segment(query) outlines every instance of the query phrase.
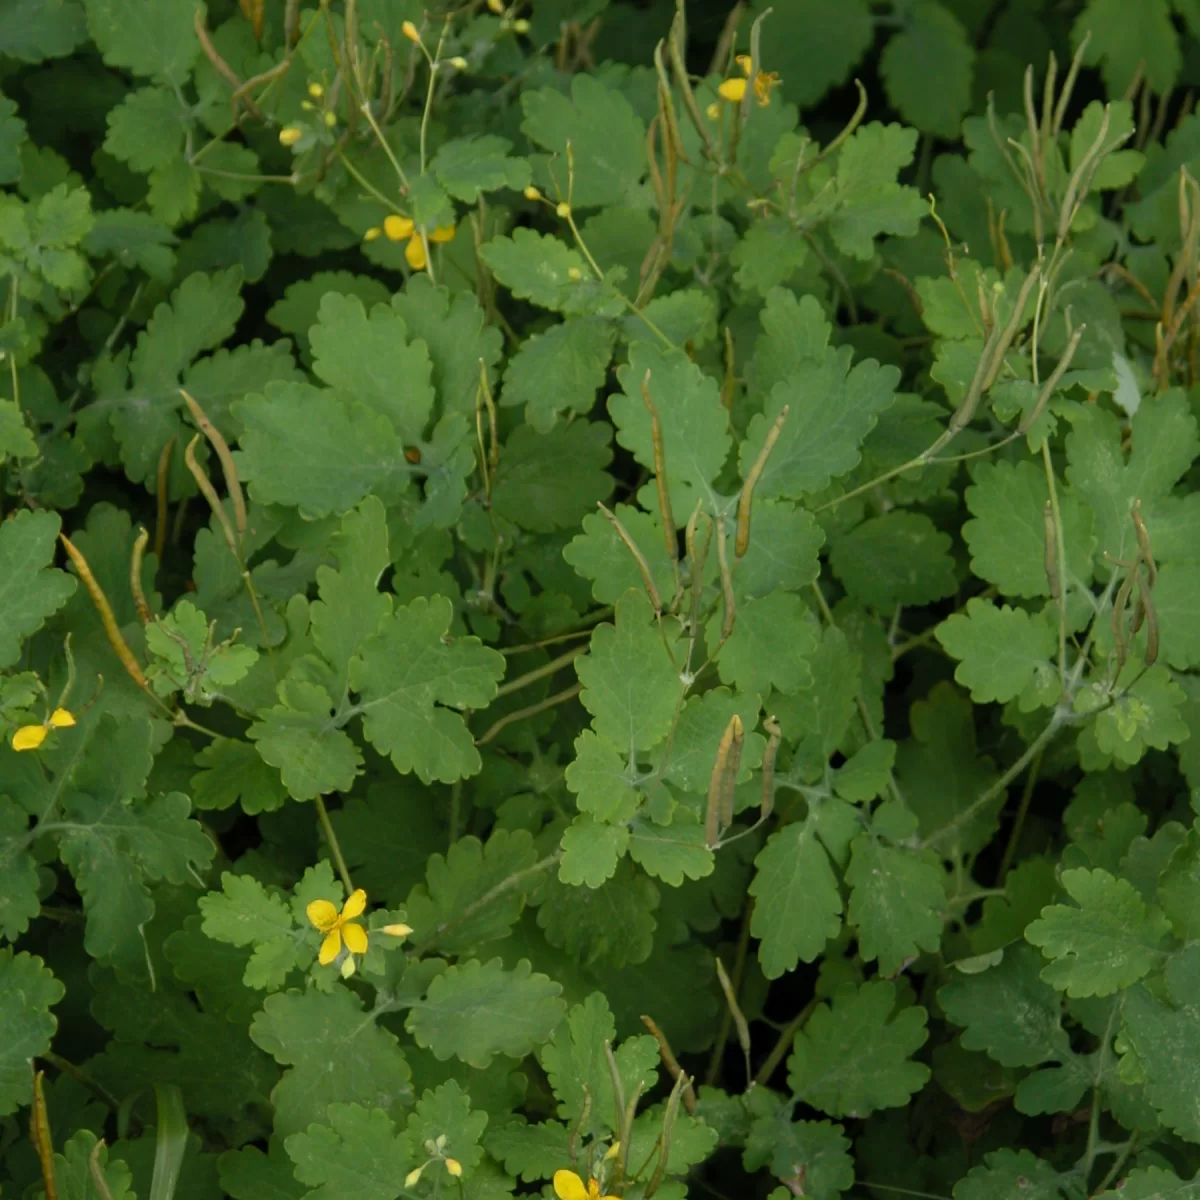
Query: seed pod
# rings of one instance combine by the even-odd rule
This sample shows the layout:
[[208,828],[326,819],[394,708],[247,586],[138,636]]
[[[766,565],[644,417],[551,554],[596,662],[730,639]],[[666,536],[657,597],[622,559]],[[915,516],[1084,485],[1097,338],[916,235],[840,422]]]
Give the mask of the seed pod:
[[1144,663],[1147,668],[1156,662],[1159,651],[1159,631],[1156,613],[1153,604],[1150,588],[1139,572],[1138,576],[1139,596],[1142,609],[1145,615],[1145,622],[1147,631],[1146,652],[1144,658]]
[[724,609],[724,617],[722,627],[722,644],[727,640],[733,629],[736,617],[736,606],[731,573],[728,563],[726,548],[726,537],[723,517],[719,516],[717,520],[717,539],[718,561],[722,585]]
[[1047,500],[1044,505],[1043,512],[1044,538],[1044,567],[1051,595],[1056,602],[1061,602],[1062,592],[1058,568],[1056,531],[1051,501]]
[[776,758],[781,739],[781,730],[774,716],[767,716],[763,723],[763,728],[767,731],[769,738],[764,754],[762,766],[762,792],[760,810],[760,821],[764,821],[771,815],[774,805],[774,779]]
[[642,575],[645,587],[656,614],[661,614],[662,610],[661,598],[646,559],[618,517],[602,503],[598,503],[597,507],[613,527],[618,536],[635,559]]
[[735,556],[739,559],[745,554],[749,546],[753,493],[765,467],[767,461],[779,437],[789,411],[789,405],[784,405],[768,433],[761,449],[746,479],[739,499],[736,536],[735,541]]
[[678,553],[675,523],[671,506],[665,457],[665,451],[660,419],[649,390],[650,370],[646,370],[641,386],[642,396],[650,417],[653,457],[657,491],[662,522],[665,546],[669,558],[673,563],[677,563]]
[[706,843],[710,850],[717,846],[721,835],[732,823],[734,795],[744,742],[744,730],[740,716],[733,714],[719,744],[716,759],[711,773],[706,814]]

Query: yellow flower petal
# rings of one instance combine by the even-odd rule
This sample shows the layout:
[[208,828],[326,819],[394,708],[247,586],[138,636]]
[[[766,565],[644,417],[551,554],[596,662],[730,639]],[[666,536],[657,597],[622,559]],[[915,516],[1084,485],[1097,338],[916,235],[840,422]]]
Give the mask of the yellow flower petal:
[[752,63],[751,56],[743,54],[736,56],[735,60],[737,64],[742,70],[744,75],[749,76]]
[[743,79],[732,78],[724,81],[718,86],[718,93],[726,100],[737,103],[743,99],[746,91],[747,81]]
[[46,726],[39,724],[34,725],[28,725],[18,728],[13,735],[11,743],[14,750],[19,752],[36,749],[41,746],[47,735],[48,730]]
[[344,904],[341,913],[342,920],[351,920],[361,915],[365,910],[367,903],[367,895],[363,889],[359,888],[353,891]]
[[335,905],[326,899],[318,899],[309,903],[306,907],[306,914],[311,923],[320,931],[327,932],[337,924],[339,919],[338,911]]
[[390,214],[384,219],[383,226],[384,232],[390,241],[401,241],[411,236],[415,227],[413,221],[409,218],[400,216],[396,214]]
[[428,235],[430,242],[439,244],[451,241],[456,237],[456,227],[452,225],[450,226],[443,226],[434,228]]
[[408,263],[415,272],[424,269],[427,264],[426,254],[423,242],[419,235],[414,235],[408,242],[405,249],[405,256]]
[[777,73],[760,71],[756,76],[754,82],[754,89],[758,105],[763,108],[769,105],[771,92],[781,79]]
[[321,965],[327,965],[335,959],[341,950],[341,935],[338,929],[334,928],[327,935],[323,941],[319,953],[318,960]]
[[73,714],[65,708],[56,708],[49,718],[49,724],[56,728],[64,728],[76,726],[76,720]]
[[589,1200],[588,1191],[580,1177],[573,1171],[560,1169],[553,1175],[553,1188],[556,1196],[561,1200]]
[[351,922],[341,926],[341,932],[347,947],[352,953],[361,955],[366,953],[368,945],[367,933],[361,925]]

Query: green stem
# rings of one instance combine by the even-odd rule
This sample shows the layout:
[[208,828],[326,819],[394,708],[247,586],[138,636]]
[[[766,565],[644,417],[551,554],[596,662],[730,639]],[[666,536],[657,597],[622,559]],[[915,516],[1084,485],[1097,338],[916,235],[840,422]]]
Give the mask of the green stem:
[[349,896],[354,890],[349,871],[322,797],[318,795],[315,801],[318,815],[324,836],[333,858],[339,875]]
[[814,996],[782,1031],[775,1045],[755,1076],[753,1086],[765,1086],[779,1065],[790,1051],[796,1035],[807,1021],[818,1004],[818,1000]]
[[547,710],[559,704],[566,703],[582,691],[582,684],[576,684],[527,707],[510,713],[499,719],[474,742],[477,746],[485,744],[490,741],[509,725]]
[[497,698],[514,692],[555,673],[587,650],[585,645],[570,650],[542,665],[500,686],[495,694]]
[[1002,886],[1014,858],[1037,780],[1045,749],[1043,745],[1032,760],[1022,796],[996,878],[997,886]]

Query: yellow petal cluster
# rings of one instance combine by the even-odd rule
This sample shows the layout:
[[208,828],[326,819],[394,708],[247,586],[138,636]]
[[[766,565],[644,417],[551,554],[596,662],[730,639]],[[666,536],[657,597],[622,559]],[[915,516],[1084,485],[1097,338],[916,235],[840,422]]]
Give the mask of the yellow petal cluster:
[[561,1169],[555,1172],[553,1179],[553,1189],[559,1200],[619,1200],[615,1197],[601,1195],[599,1182],[591,1177],[586,1184],[578,1174],[569,1170]]
[[425,239],[434,244],[450,242],[456,235],[456,226],[439,226],[427,232],[424,236],[417,230],[413,219],[395,214],[388,214],[383,223],[383,233],[393,242],[406,241],[405,256],[410,267],[415,271],[425,269],[427,265]]
[[306,913],[311,923],[325,936],[319,951],[318,960],[321,965],[327,965],[335,960],[341,952],[343,942],[350,953],[360,955],[365,954],[368,947],[367,931],[353,920],[365,912],[367,901],[366,892],[360,888],[350,894],[340,912],[332,902],[322,899],[311,901],[306,908]]
[[13,750],[18,752],[38,749],[43,744],[51,729],[69,728],[76,725],[76,720],[73,714],[65,708],[56,708],[44,723],[26,725],[18,728],[12,736],[11,743]]

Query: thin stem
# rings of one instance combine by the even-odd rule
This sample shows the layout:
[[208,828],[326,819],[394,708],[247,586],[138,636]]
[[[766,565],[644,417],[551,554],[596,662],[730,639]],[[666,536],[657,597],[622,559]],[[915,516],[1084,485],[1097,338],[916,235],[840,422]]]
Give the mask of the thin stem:
[[502,880],[450,919],[440,924],[413,952],[419,957],[427,953],[441,938],[461,925],[476,913],[489,906],[498,898],[514,888],[525,880],[543,872],[558,863],[562,856],[562,850],[557,850],[529,867],[511,874]]
[[[360,110],[364,116],[397,174],[406,195],[410,188],[409,181],[394,152],[384,136],[370,109],[370,104],[365,102],[360,106]],[[338,154],[344,164],[346,161],[339,148]],[[361,177],[356,175],[360,182],[364,182]]]
[[1065,687],[1066,675],[1066,594],[1067,584],[1064,531],[1054,471],[1048,441],[1043,441],[1041,449],[1048,490],[1054,529],[1055,543],[1054,551],[1057,560],[1058,588],[1059,594],[1057,598],[1059,662],[1060,686]]
[[477,746],[485,744],[490,741],[509,725],[547,710],[572,699],[582,691],[583,684],[576,684],[534,704],[506,715],[498,720],[482,735],[474,742]]
[[1100,1082],[1106,1067],[1106,1062],[1113,1025],[1121,1006],[1115,1004],[1110,1010],[1106,1028],[1098,1048],[1096,1070],[1093,1085],[1093,1094],[1089,1120],[1089,1130],[1084,1154],[1080,1169],[1085,1189],[1098,1153],[1099,1123],[1101,1109],[1102,1093]]
[[324,836],[334,860],[335,865],[348,895],[354,891],[349,871],[322,797],[318,795],[315,801],[318,815]]
[[1044,745],[1038,751],[1031,763],[1020,802],[996,878],[997,886],[1002,886],[1014,858],[1037,780],[1044,752]]
[[350,161],[338,147],[335,152],[342,165],[360,185],[373,197],[393,212],[401,216],[405,215],[399,206],[367,180]]
[[452,847],[458,839],[461,817],[462,780],[460,778],[452,786],[450,800],[449,829],[449,843]]
[[754,1086],[766,1086],[774,1072],[787,1055],[797,1034],[807,1021],[819,1002],[815,996],[806,1004],[792,1021],[782,1030],[776,1043],[756,1074],[753,1082]]
[[437,68],[450,23],[450,17],[444,23],[434,55],[428,59],[429,67],[429,80],[419,135],[419,146],[421,174],[425,174],[427,167],[427,131],[432,109],[437,79]]
[[48,1051],[38,1056],[87,1089],[115,1112],[121,1108],[120,1100],[78,1066],[54,1052]]
[[1139,1143],[1139,1139],[1135,1133],[1124,1145],[1107,1172],[1091,1195],[1097,1196],[1105,1192],[1109,1186],[1117,1177]]
[[555,673],[586,651],[587,646],[580,646],[571,649],[546,663],[500,686],[495,694],[497,698],[514,692]]

